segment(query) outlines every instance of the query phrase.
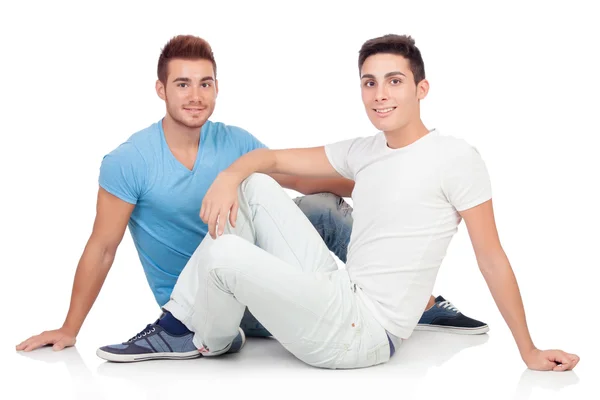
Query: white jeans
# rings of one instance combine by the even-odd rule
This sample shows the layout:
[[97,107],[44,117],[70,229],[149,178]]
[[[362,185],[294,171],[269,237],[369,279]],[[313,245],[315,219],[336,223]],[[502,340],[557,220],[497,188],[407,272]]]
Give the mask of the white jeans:
[[210,355],[217,355],[226,350],[235,337],[246,307],[281,344],[296,357],[309,365],[325,368],[360,368],[387,362],[390,357],[390,347],[385,330],[372,316],[359,298],[346,270],[340,270],[322,239],[310,222],[279,185],[267,175],[254,174],[242,183],[238,192],[240,205],[235,229],[228,224],[224,235],[214,240],[208,234],[190,259],[179,278],[169,301],[164,307],[194,332],[194,343],[200,349],[204,347]]

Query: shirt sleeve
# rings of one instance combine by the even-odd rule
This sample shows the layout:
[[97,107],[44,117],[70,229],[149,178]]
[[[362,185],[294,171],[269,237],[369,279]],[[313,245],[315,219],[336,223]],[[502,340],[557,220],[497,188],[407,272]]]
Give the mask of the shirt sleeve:
[[457,211],[463,211],[476,206],[492,198],[492,191],[490,177],[485,163],[477,149],[469,145],[467,149],[451,159],[442,172],[442,184],[445,194],[449,201]]
[[352,149],[358,138],[331,143],[325,146],[325,153],[330,163],[339,174],[344,177],[351,180],[355,180],[354,173],[355,173],[351,167],[350,157]]
[[100,166],[99,185],[105,190],[124,201],[133,204],[137,203],[144,191],[144,185],[146,180],[147,168],[143,158],[135,146],[129,142],[125,142],[104,157]]
[[235,126],[230,126],[229,129],[234,138],[234,142],[239,145],[240,152],[240,156],[257,149],[266,148],[268,147],[250,133],[242,128]]

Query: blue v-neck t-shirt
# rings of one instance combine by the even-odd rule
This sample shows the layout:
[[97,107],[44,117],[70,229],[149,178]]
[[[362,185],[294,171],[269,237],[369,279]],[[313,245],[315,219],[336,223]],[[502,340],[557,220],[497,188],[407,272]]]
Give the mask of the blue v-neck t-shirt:
[[218,174],[246,152],[267,147],[248,132],[238,127],[216,122],[208,121],[202,126],[199,147],[194,167],[190,170],[177,160],[167,146],[161,120],[133,135],[103,158],[100,169],[99,183],[102,188],[124,201],[135,205],[128,226],[148,282],[157,302],[161,306],[167,302],[179,275],[189,259],[207,233],[207,226],[199,217],[200,210],[204,195]]

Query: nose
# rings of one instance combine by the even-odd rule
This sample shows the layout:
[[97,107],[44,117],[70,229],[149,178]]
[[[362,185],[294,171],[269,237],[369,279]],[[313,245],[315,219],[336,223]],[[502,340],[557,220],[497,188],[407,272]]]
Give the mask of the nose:
[[196,87],[197,86],[192,86],[190,93],[190,101],[195,102],[200,102],[201,98],[200,94],[201,92],[200,88]]
[[376,90],[376,94],[375,101],[378,102],[383,102],[387,100],[388,98],[388,94],[387,90],[386,85],[378,85]]

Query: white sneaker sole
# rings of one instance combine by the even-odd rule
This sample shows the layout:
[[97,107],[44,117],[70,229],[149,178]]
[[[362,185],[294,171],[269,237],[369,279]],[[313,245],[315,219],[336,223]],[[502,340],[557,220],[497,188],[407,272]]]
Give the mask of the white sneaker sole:
[[474,328],[470,328],[454,327],[438,325],[424,324],[418,324],[414,330],[417,331],[428,331],[450,333],[457,334],[470,335],[474,335],[481,334],[485,333],[489,331],[489,326],[487,325],[480,327]]
[[118,354],[110,353],[97,348],[96,355],[105,360],[115,362],[135,362],[153,360],[182,360],[198,358],[202,355],[198,350],[180,353],[166,352],[159,353],[137,354]]

